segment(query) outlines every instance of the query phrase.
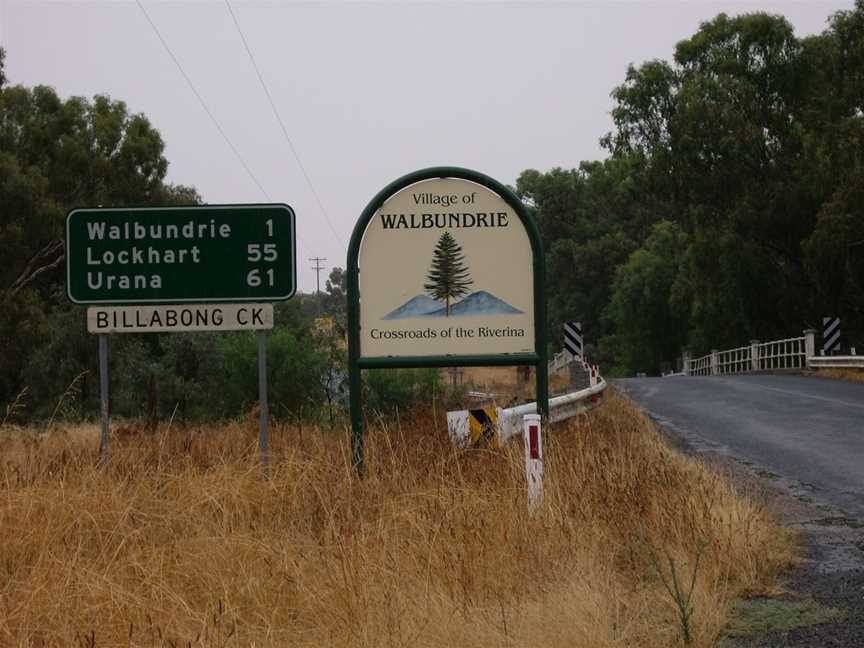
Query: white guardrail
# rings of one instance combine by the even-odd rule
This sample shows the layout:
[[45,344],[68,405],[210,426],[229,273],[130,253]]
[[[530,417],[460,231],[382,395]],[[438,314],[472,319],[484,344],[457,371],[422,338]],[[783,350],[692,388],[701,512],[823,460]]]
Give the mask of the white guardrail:
[[864,369],[864,356],[860,355],[854,356],[816,356],[808,359],[808,365],[812,368],[859,368]]
[[751,341],[750,345],[722,351],[714,350],[709,354],[692,360],[687,354],[682,360],[682,375],[701,376],[734,374],[750,372],[815,368],[843,368],[847,367],[864,368],[864,356],[820,356],[815,354],[815,330],[809,329],[803,332],[805,336],[767,342]]
[[[599,402],[608,383],[601,377],[596,375],[596,384],[581,390],[550,398],[549,403],[551,423],[562,421],[587,411]],[[502,446],[513,437],[522,434],[524,415],[537,413],[536,401],[507,409],[497,408],[497,443]],[[471,445],[470,410],[462,410],[447,413],[449,435],[454,444],[462,446]]]

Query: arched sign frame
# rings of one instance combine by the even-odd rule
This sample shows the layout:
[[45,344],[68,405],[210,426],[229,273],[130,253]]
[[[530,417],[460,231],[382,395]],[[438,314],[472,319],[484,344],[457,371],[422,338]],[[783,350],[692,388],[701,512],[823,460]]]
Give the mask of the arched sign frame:
[[[352,460],[355,468],[362,477],[364,469],[364,453],[361,370],[376,368],[432,368],[478,366],[534,366],[535,370],[538,413],[548,417],[548,368],[546,344],[545,262],[541,236],[535,221],[519,198],[507,187],[485,174],[465,168],[445,166],[422,169],[403,176],[386,186],[367,205],[354,227],[348,248],[347,267],[347,286],[348,348],[350,414],[352,427]],[[425,180],[451,178],[462,179],[484,187],[498,195],[518,216],[529,238],[532,254],[534,334],[534,353],[464,354],[454,355],[361,357],[359,267],[358,261],[362,244],[367,228],[378,209],[395,194],[412,185]]]

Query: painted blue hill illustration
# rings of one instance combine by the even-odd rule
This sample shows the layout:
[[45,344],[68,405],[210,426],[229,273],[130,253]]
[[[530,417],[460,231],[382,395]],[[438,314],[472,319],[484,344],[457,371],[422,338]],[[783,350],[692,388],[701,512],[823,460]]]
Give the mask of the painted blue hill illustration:
[[[520,314],[524,313],[487,291],[476,291],[455,304],[451,305],[450,312],[450,317],[471,317]],[[381,319],[390,320],[416,318],[445,318],[447,309],[439,302],[424,295],[417,295]]]
[[442,303],[426,295],[417,295],[381,319],[392,320],[423,317],[442,308]]

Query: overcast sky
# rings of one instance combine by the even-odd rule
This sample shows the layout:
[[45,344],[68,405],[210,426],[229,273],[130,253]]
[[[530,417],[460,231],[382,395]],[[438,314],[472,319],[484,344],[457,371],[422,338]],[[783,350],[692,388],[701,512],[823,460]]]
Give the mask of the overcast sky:
[[[712,2],[695,0],[675,2],[246,2],[231,0],[231,6],[302,165],[320,199],[320,206],[271,108],[225,0],[174,2],[141,0],[156,30],[135,1],[51,2],[0,0],[0,42],[7,52],[7,75],[11,83],[52,85],[61,96],[106,94],[126,102],[132,112],[145,112],[165,140],[170,182],[193,185],[209,203],[286,202],[297,212],[299,289],[309,291],[316,287],[309,256],[326,257],[325,267],[345,266],[345,246],[356,218],[376,192],[404,173],[432,165],[468,166],[511,185],[525,168],[575,167],[581,160],[605,157],[597,140],[611,128],[609,92],[623,80],[627,65],[655,58],[670,59],[675,44],[721,11],[733,14],[763,10],[787,16],[800,36],[823,31],[832,12],[853,7],[853,1]],[[250,176],[197,99],[158,37],[157,29],[254,177]]]

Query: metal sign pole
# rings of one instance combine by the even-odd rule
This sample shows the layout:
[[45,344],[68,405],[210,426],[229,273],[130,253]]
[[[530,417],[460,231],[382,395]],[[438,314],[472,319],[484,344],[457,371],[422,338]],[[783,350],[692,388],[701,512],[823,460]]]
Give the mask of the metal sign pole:
[[100,465],[106,465],[109,457],[109,391],[108,368],[108,347],[106,334],[100,334],[98,337],[99,361],[100,389],[101,413],[100,463]]
[[262,475],[265,480],[269,479],[269,446],[268,423],[267,376],[267,365],[266,354],[267,332],[262,330],[258,332],[258,370],[259,392],[260,425],[259,436],[259,443],[261,459]]

